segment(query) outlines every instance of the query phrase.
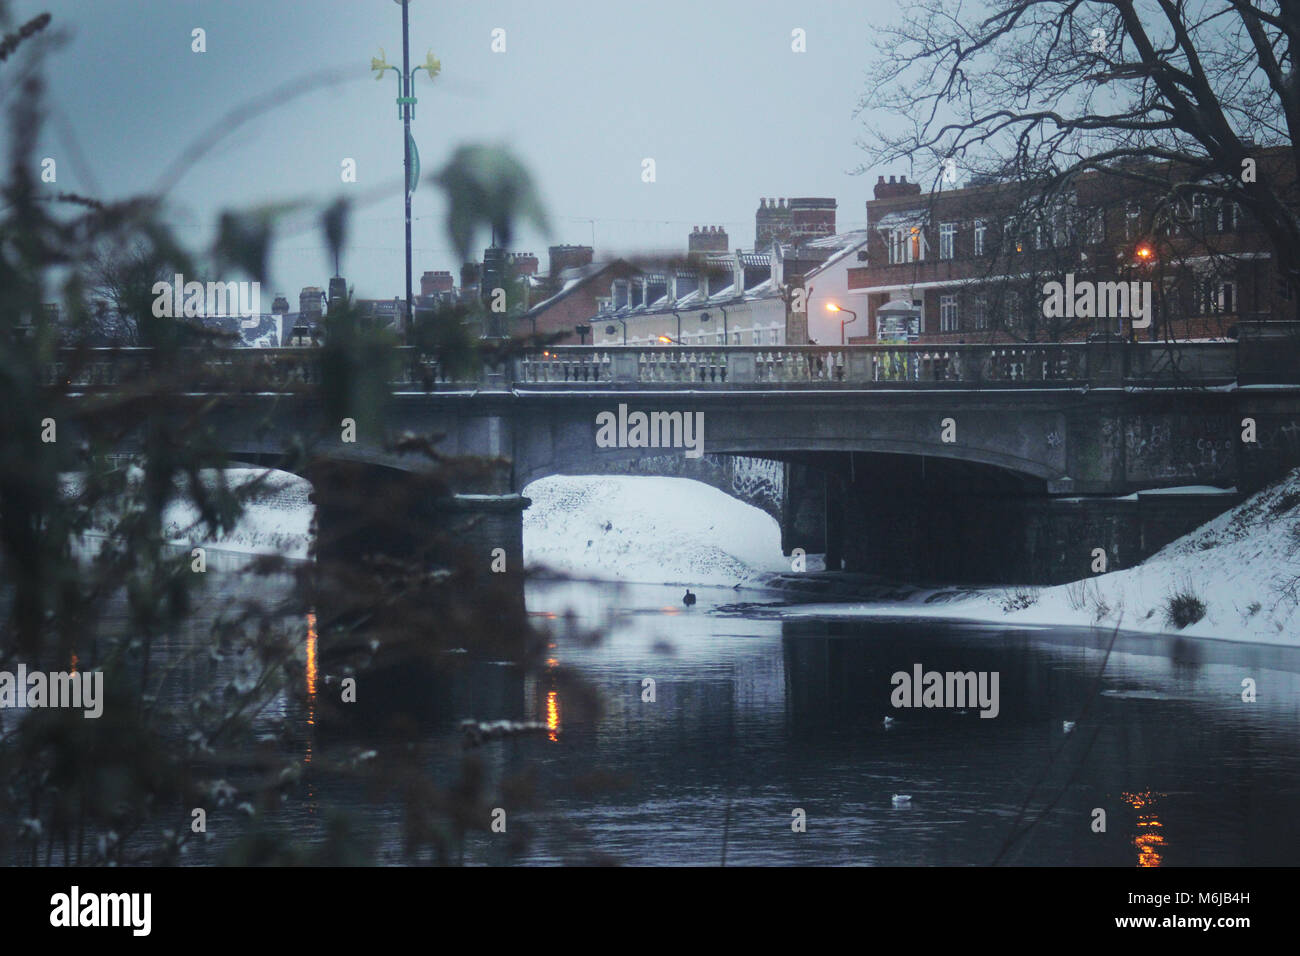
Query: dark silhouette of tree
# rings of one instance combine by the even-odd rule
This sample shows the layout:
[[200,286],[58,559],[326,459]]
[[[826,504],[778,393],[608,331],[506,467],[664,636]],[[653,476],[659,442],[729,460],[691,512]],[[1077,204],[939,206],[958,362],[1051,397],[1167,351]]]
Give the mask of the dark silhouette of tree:
[[[964,172],[1043,184],[1048,193],[1063,189],[1083,171],[1102,168],[1161,197],[1161,206],[1182,206],[1198,193],[1220,202],[1235,203],[1269,240],[1278,270],[1295,290],[1300,288],[1300,220],[1297,202],[1300,162],[1293,143],[1300,120],[1300,83],[1294,55],[1300,40],[1300,6],[1290,0],[1159,0],[984,0],[956,5],[944,0],[923,0],[907,7],[900,23],[884,29],[878,59],[860,109],[883,110],[893,118],[875,125],[861,143],[869,158],[863,168],[905,159],[934,172],[951,156]],[[1181,172],[1172,178],[1152,164],[1171,164]]]

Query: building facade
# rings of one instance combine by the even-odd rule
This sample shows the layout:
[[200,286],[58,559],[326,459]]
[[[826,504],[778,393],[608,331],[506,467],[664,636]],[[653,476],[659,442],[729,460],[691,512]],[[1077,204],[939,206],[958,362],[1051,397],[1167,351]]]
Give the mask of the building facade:
[[923,195],[919,185],[881,176],[867,206],[868,232],[865,261],[848,270],[849,294],[865,305],[865,320],[850,342],[898,341],[941,342],[1080,340],[1099,333],[1128,334],[1128,323],[1096,306],[1059,316],[1048,302],[1053,282],[1076,288],[1150,283],[1153,321],[1140,337],[1181,340],[1230,337],[1238,320],[1294,315],[1293,293],[1278,276],[1265,238],[1230,200],[1217,198],[1213,181],[1197,182],[1167,163],[1085,172],[1066,189],[1049,194],[1023,182],[980,182]]

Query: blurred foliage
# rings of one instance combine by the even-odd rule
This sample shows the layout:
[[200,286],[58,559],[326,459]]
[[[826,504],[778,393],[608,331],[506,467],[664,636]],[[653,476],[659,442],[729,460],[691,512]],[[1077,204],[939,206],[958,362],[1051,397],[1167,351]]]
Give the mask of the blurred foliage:
[[[0,668],[104,673],[106,699],[102,718],[85,720],[80,710],[0,711],[0,863],[173,863],[208,838],[191,830],[192,809],[205,808],[209,831],[235,832],[225,863],[375,863],[377,848],[359,827],[354,808],[322,807],[323,836],[308,846],[280,817],[287,805],[313,799],[322,780],[357,782],[366,800],[397,796],[405,807],[403,860],[447,863],[462,860],[466,836],[489,825],[485,809],[508,799],[530,806],[531,783],[497,776],[451,726],[431,736],[423,708],[462,676],[463,648],[535,672],[545,644],[529,626],[506,575],[481,575],[462,546],[467,517],[450,506],[452,489],[499,479],[502,462],[452,459],[439,453],[437,435],[386,435],[383,416],[397,364],[395,331],[372,326],[347,301],[331,303],[322,348],[301,350],[320,376],[234,420],[247,434],[284,436],[274,464],[311,478],[318,507],[314,562],[259,558],[216,618],[196,618],[196,588],[212,588],[216,574],[193,574],[188,546],[176,547],[163,519],[170,504],[186,498],[198,512],[195,535],[217,535],[234,527],[247,501],[263,492],[268,474],[234,488],[223,470],[232,405],[220,396],[260,388],[223,357],[226,335],[153,313],[154,281],[240,272],[260,281],[285,205],[224,214],[211,249],[192,255],[173,237],[156,196],[112,202],[44,190],[35,177],[44,90],[39,63],[58,35],[44,14],[3,37],[0,72],[25,66],[7,118],[10,146],[0,196]],[[480,221],[508,236],[517,217],[545,221],[523,167],[498,151],[466,146],[440,177],[453,209],[449,229],[462,247]],[[520,343],[484,343],[471,332],[482,308],[474,305],[418,315],[410,335],[417,354],[460,374],[505,361]],[[409,471],[359,467],[334,456],[342,418],[354,419],[361,434],[382,435],[385,454],[411,456]],[[332,252],[345,245],[347,206],[339,202],[322,212],[319,226]],[[94,345],[144,345],[148,351],[115,359],[113,387],[101,388],[104,360]],[[337,703],[340,680],[365,677],[367,707]],[[572,677],[561,675],[578,709],[597,706]],[[304,723],[334,744],[302,753]],[[359,736],[372,723],[387,728],[382,745],[365,747]],[[307,627],[314,628],[316,660],[307,658]],[[58,429],[56,441],[41,440],[46,419]],[[412,727],[433,747],[411,747]],[[57,320],[43,306],[56,299],[61,307]]]
[[541,230],[547,229],[547,219],[530,176],[521,163],[504,148],[468,144],[457,149],[445,167],[431,178],[443,188],[448,198],[447,231],[461,261],[468,260],[476,233],[483,225],[495,230],[498,244],[508,247],[513,236],[516,220],[529,220]]

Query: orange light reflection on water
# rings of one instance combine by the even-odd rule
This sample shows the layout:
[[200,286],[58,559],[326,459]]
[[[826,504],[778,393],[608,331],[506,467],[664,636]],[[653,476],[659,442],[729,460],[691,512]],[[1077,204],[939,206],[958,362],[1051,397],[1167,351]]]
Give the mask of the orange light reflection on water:
[[1138,852],[1137,866],[1141,868],[1155,868],[1162,864],[1166,840],[1162,832],[1163,825],[1154,811],[1153,807],[1158,798],[1166,795],[1162,793],[1154,794],[1148,791],[1137,793],[1123,792],[1122,797],[1130,806],[1139,811],[1133,843]]
[[558,691],[549,691],[547,697],[547,710],[546,719],[548,730],[548,739],[553,742],[558,742],[558,733],[560,721],[559,718],[558,695]]
[[[317,687],[317,645],[316,614],[310,610],[307,615],[306,666],[305,671],[308,712],[307,721],[308,726],[314,726],[314,709]],[[310,731],[308,735],[305,763],[310,763],[312,755],[311,747],[312,743]]]

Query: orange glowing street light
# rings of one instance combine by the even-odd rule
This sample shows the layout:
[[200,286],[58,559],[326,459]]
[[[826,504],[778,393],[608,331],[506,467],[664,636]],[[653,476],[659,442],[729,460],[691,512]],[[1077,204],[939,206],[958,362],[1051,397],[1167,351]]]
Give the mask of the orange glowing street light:
[[1150,246],[1144,244],[1139,246],[1136,250],[1136,254],[1139,259],[1143,261],[1149,261],[1153,255],[1153,251]]
[[841,319],[840,323],[841,327],[841,345],[845,345],[845,326],[857,320],[857,314],[851,310],[845,309],[832,302],[828,302],[826,306],[826,310],[836,313],[846,312],[854,317],[848,320]]

